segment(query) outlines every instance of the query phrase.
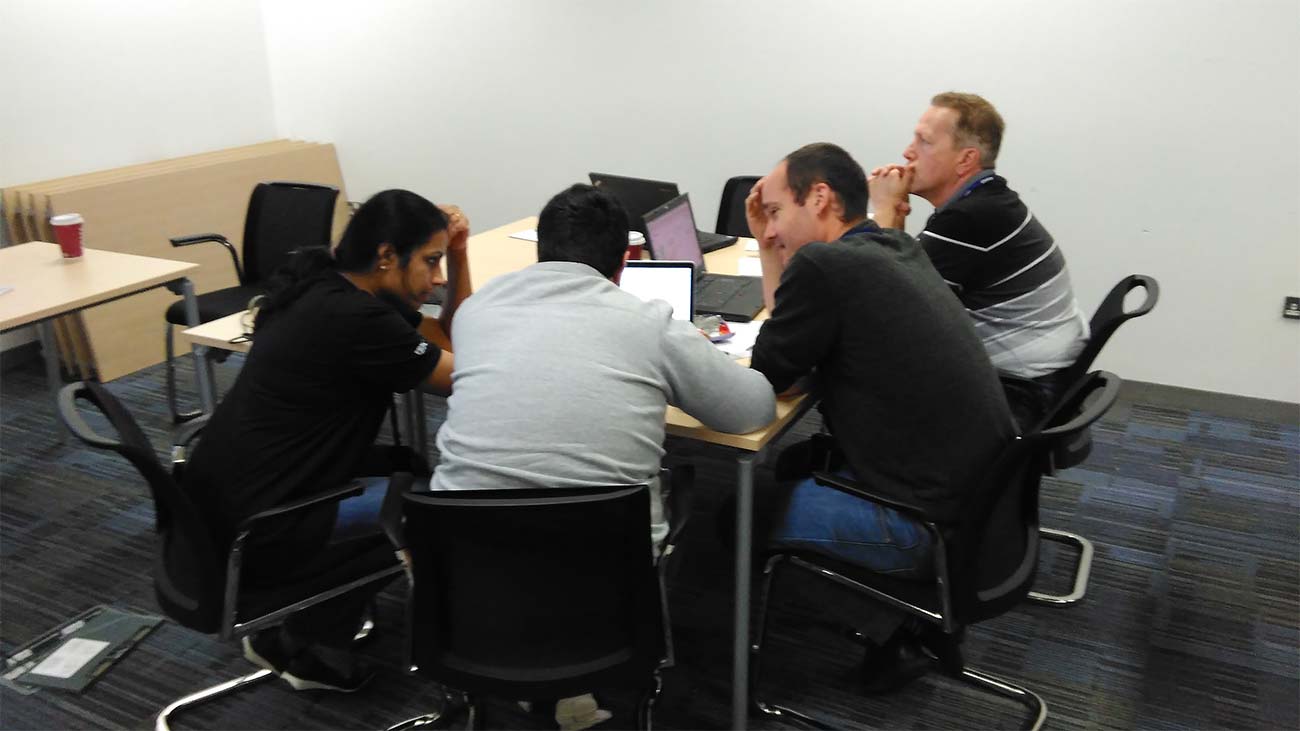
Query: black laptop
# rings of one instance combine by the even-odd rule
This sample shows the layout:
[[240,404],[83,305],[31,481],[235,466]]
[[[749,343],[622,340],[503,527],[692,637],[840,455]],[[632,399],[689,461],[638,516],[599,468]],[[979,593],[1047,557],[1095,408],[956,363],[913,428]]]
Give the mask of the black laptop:
[[706,273],[702,250],[694,234],[696,228],[688,194],[681,194],[672,200],[645,214],[646,236],[654,259],[688,261],[694,264],[696,273],[694,305],[696,312],[721,315],[725,319],[735,321],[749,321],[763,309],[761,277]]
[[[593,186],[612,195],[621,202],[629,214],[631,227],[642,233],[646,233],[644,215],[679,196],[678,186],[674,183],[591,172],[589,177]],[[696,236],[701,250],[707,253],[737,242],[737,237],[696,230]]]

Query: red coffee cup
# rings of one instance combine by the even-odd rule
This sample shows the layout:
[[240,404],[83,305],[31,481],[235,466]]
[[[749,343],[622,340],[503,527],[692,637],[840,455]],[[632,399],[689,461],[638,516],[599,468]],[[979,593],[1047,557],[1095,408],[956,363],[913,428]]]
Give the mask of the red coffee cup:
[[636,231],[630,231],[628,235],[628,260],[641,260],[643,255],[642,253],[646,240],[643,233]]
[[63,257],[73,259],[81,257],[83,253],[82,240],[83,219],[81,215],[76,213],[53,216],[50,220],[56,239],[61,248]]

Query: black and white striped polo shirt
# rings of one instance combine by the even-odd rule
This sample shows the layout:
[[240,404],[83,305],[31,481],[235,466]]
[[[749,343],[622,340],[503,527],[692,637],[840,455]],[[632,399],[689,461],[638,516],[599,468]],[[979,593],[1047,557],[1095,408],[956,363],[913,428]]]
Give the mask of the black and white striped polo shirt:
[[1027,377],[1039,377],[1073,364],[1089,337],[1088,323],[1076,303],[1064,257],[1052,237],[1000,175],[988,169],[974,178],[931,216],[919,238],[936,269],[955,292],[975,323],[976,330],[996,369]]

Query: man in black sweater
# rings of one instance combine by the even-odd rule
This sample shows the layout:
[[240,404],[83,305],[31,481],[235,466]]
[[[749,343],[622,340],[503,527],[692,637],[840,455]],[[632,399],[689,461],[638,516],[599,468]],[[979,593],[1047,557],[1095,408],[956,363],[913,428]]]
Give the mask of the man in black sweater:
[[[1011,417],[995,372],[966,313],[915,240],[892,226],[911,180],[906,170],[890,170],[872,181],[870,193],[884,229],[866,218],[867,184],[862,168],[840,147],[822,142],[795,150],[754,187],[746,203],[750,228],[760,247],[766,301],[771,317],[761,330],[753,351],[752,367],[766,375],[777,394],[797,393],[802,378],[815,375],[821,395],[821,407],[842,459],[842,473],[880,493],[923,506],[937,521],[959,521],[966,493],[1014,434]],[[777,545],[817,552],[884,573],[920,578],[930,576],[933,557],[926,531],[895,512],[804,479],[793,482],[774,516],[770,540]],[[913,636],[900,630],[903,615],[882,606],[873,626],[862,629],[880,648],[867,656],[868,688],[887,690],[924,671]]]

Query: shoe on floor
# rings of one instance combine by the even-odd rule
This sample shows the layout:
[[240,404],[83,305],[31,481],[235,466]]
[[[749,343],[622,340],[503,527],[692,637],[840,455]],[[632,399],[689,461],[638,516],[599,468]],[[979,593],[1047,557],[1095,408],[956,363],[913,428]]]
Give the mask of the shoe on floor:
[[307,649],[293,657],[279,675],[296,690],[326,690],[349,693],[359,690],[373,677],[374,673],[370,668],[355,661],[346,673],[320,660],[311,650]]
[[933,664],[933,659],[926,653],[917,637],[908,631],[898,631],[881,647],[868,649],[862,665],[864,680],[863,691],[869,695],[885,694],[896,691],[926,674]]
[[279,635],[279,628],[272,628],[244,636],[241,641],[245,659],[258,666],[280,675],[289,664],[289,654],[282,648]]
[[557,700],[555,708],[555,719],[561,731],[581,731],[597,725],[611,718],[612,713],[599,707],[597,702],[593,695],[589,693],[583,695]]

